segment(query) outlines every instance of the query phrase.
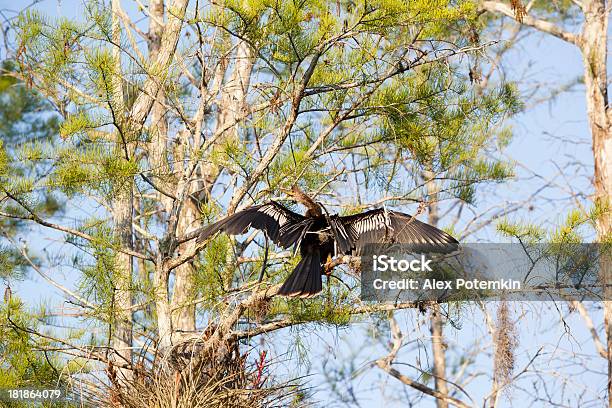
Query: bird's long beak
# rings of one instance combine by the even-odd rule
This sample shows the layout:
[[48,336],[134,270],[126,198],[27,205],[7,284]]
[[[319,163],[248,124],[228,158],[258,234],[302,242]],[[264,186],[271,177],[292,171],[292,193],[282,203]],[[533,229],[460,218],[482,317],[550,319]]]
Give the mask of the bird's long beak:
[[293,191],[290,189],[283,188],[279,188],[279,190],[280,192],[285,194],[291,197],[293,197]]
[[300,195],[304,195],[304,194],[301,189],[296,185],[298,184],[293,184],[290,189],[279,187],[279,191],[293,198]]

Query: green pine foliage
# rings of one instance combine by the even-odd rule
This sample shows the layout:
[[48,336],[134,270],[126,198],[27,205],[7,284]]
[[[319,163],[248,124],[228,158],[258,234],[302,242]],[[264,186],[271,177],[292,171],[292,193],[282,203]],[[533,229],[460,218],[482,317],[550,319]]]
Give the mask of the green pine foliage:
[[213,307],[216,303],[218,298],[226,293],[233,283],[233,271],[227,269],[232,267],[228,263],[228,257],[231,252],[231,243],[228,237],[220,236],[210,242],[206,247],[203,254],[195,265],[196,274],[195,272],[194,282],[197,293],[197,297],[204,299],[204,304],[208,307]]
[[[59,213],[62,207],[62,202],[54,192],[46,191],[37,188],[36,181],[47,177],[52,165],[50,158],[43,149],[43,145],[54,145],[60,121],[58,116],[53,111],[53,106],[37,92],[33,90],[25,83],[18,79],[15,61],[3,60],[0,67],[0,191],[8,193],[22,200],[42,215],[48,216]],[[0,225],[5,233],[13,234],[24,225],[20,220],[0,216]],[[5,203],[4,206],[9,214],[17,213],[24,216],[23,209],[19,209],[12,203]]]
[[[28,311],[27,306],[17,297],[13,296],[10,300],[0,303],[0,388],[4,389],[27,388],[66,388],[67,372],[62,375],[63,370],[67,369],[63,356],[56,352],[51,351],[41,352],[40,350],[59,346],[54,342],[49,340],[31,336],[30,330],[37,330],[39,325],[37,320],[41,319],[41,314],[34,314]],[[44,402],[41,407],[67,407],[73,405],[63,402]],[[11,407],[23,407],[32,406],[25,402],[12,402]]]
[[[161,295],[150,279],[156,268],[180,257],[186,246],[168,244],[174,239],[172,206],[183,180],[181,174],[197,161],[220,170],[214,185],[183,199],[196,201],[203,224],[219,219],[233,195],[252,175],[294,112],[299,114],[279,151],[245,196],[257,204],[276,198],[297,182],[339,213],[362,211],[364,205],[384,196],[398,196],[387,204],[399,207],[424,199],[424,172],[431,173],[441,188],[440,199],[476,203],[481,184],[503,182],[513,175],[513,167],[496,153],[510,142],[512,131],[502,123],[522,108],[512,85],[500,85],[498,89],[477,89],[469,80],[466,60],[441,57],[451,42],[458,49],[472,44],[463,33],[477,15],[472,1],[454,0],[301,1],[233,0],[189,10],[177,48],[183,60],[174,59],[167,69],[148,58],[143,45],[133,45],[123,26],[119,40],[113,35],[112,14],[97,2],[88,2],[82,22],[46,17],[33,10],[22,13],[16,27],[18,73],[43,94],[57,115],[35,116],[53,122],[53,137],[28,139],[17,149],[4,144],[0,150],[0,172],[5,190],[19,197],[33,212],[48,215],[41,208],[51,206],[50,199],[95,202],[98,213],[71,220],[71,227],[88,235],[90,239],[67,235],[66,240],[75,251],[68,268],[77,275],[76,291],[95,307],[87,310],[86,320],[100,328],[116,325],[115,298],[118,282],[129,281],[133,304],[143,304],[147,312],[133,312],[135,335],[142,344],[154,339],[157,325],[154,305]],[[282,283],[300,259],[293,254],[263,263],[264,243],[261,234],[246,248],[244,236],[212,238],[188,264],[194,272],[190,296],[197,305],[198,318],[213,320],[245,292],[254,287],[265,265],[264,286]],[[265,322],[284,318],[296,324],[306,322],[344,326],[355,319],[351,312],[358,302],[354,279],[345,277],[346,284],[331,277],[320,298],[305,300],[275,299],[252,318]],[[214,89],[216,68],[236,64],[231,58],[239,37],[248,43],[255,60],[245,109],[247,116],[212,143],[218,119],[218,94],[201,95],[201,87]],[[134,258],[134,276],[122,276],[126,269],[118,266],[121,243],[109,210],[115,198],[134,195],[133,232],[134,249],[159,263]],[[160,135],[161,125],[148,120],[136,125],[130,116],[136,98],[150,77],[163,84],[168,134]],[[169,138],[160,149],[163,163],[154,168],[152,144],[161,136]],[[0,204],[0,210],[28,217],[27,211],[9,200]],[[190,121],[202,99],[210,98],[200,125]],[[84,344],[102,344],[106,338],[74,332]],[[347,186],[357,184],[369,196],[359,201]],[[168,280],[171,300],[176,270],[172,270]],[[0,253],[0,262],[14,263],[13,255]],[[26,171],[33,168],[45,168],[44,176]],[[202,33],[207,42],[201,44],[195,33]],[[270,243],[269,254],[281,251]],[[303,91],[298,107],[295,92]],[[249,257],[257,261],[238,262]],[[300,82],[308,74],[308,83]]]
[[[4,60],[0,66],[0,194],[3,198],[0,204],[0,210],[3,214],[0,218],[0,275],[8,289],[11,284],[28,276],[30,266],[19,250],[6,239],[11,238],[15,243],[18,236],[29,228],[28,223],[16,217],[28,218],[32,215],[20,205],[5,198],[10,195],[40,216],[47,217],[61,214],[64,206],[63,200],[55,192],[41,189],[39,182],[47,177],[53,166],[52,156],[48,151],[56,144],[60,120],[51,103],[25,82],[19,79],[16,61]],[[33,312],[17,295],[6,289],[4,302],[0,303],[0,387],[4,389],[26,387],[53,387],[64,386],[67,377],[60,374],[66,367],[66,360],[54,351],[44,352],[40,350],[57,346],[53,341],[32,335],[32,331],[37,330],[45,315],[44,311]],[[36,255],[30,255],[34,262],[40,261]],[[15,403],[11,406],[26,406],[26,403]],[[53,406],[69,406],[62,402]],[[49,402],[41,406],[52,406]]]
[[517,113],[520,107],[516,93],[509,84],[491,92],[477,93],[466,86],[466,79],[459,76],[453,80],[445,70],[426,68],[419,71],[408,82],[391,84],[381,91],[377,103],[386,107],[381,115],[381,139],[394,142],[399,148],[398,155],[411,163],[413,172],[431,171],[437,174],[443,174],[442,187],[449,195],[473,205],[475,198],[475,186],[480,183],[503,181],[513,176],[512,163],[488,158],[499,146],[496,141],[499,123],[503,118]]
[[[530,223],[525,220],[512,221],[505,219],[497,223],[497,230],[504,236],[530,244],[545,243],[553,245],[574,244],[589,242],[589,235],[594,231],[597,222],[602,212],[607,210],[598,205],[593,205],[591,208],[570,209],[564,217],[559,219],[552,227],[548,228]],[[597,242],[603,244],[607,243],[605,238]]]

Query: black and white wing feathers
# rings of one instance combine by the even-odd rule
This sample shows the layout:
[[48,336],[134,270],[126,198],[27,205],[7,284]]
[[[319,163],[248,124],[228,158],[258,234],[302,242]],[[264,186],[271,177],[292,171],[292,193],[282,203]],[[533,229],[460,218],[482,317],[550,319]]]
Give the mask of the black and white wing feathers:
[[397,243],[410,245],[415,252],[450,252],[457,248],[458,241],[444,231],[422,222],[408,214],[384,209],[375,209],[351,216],[340,217],[353,244],[356,253],[361,253],[366,245],[373,244]]
[[278,245],[284,248],[288,248],[297,242],[302,237],[306,219],[301,215],[293,212],[276,202],[271,202],[264,204],[247,208],[221,220],[206,227],[200,234],[197,240],[199,242],[203,241],[218,232],[222,231],[230,235],[239,235],[244,233],[250,228],[254,228],[266,232],[267,236]]

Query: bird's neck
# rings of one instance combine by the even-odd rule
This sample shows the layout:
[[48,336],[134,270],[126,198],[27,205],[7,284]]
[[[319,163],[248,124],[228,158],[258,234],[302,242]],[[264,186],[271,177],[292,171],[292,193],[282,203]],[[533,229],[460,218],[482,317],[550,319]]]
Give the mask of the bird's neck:
[[293,190],[295,200],[304,205],[307,209],[306,216],[309,217],[319,217],[323,215],[321,207],[313,200],[296,186],[294,186],[292,190]]

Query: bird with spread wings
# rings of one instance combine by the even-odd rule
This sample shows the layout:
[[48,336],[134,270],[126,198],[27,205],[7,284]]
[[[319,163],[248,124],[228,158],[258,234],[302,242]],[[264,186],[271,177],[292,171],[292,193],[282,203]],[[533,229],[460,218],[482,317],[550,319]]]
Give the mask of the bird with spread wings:
[[327,273],[325,264],[332,256],[358,254],[369,244],[395,243],[408,244],[416,252],[447,252],[449,248],[457,245],[458,241],[448,234],[407,214],[382,208],[348,216],[329,215],[324,208],[295,186],[289,192],[291,197],[307,207],[306,215],[300,215],[273,201],[260,205],[248,207],[204,228],[197,239],[199,243],[221,231],[231,235],[241,235],[251,228],[264,231],[274,243],[284,248],[295,246],[299,248],[301,259],[279,290],[277,294],[294,297],[311,297],[322,291],[322,275]]

